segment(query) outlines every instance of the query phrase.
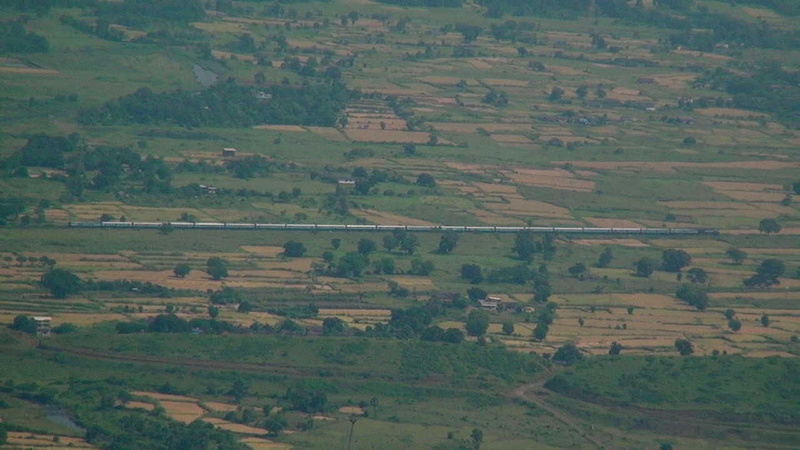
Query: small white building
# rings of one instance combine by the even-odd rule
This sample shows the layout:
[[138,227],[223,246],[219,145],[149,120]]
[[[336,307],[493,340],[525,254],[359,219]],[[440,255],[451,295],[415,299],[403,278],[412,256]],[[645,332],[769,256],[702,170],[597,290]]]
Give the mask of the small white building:
[[36,325],[36,334],[40,336],[48,336],[51,334],[52,322],[52,318],[47,316],[34,316],[32,318]]
[[237,153],[237,149],[235,148],[223,148],[222,151],[221,155],[224,157],[235,157]]

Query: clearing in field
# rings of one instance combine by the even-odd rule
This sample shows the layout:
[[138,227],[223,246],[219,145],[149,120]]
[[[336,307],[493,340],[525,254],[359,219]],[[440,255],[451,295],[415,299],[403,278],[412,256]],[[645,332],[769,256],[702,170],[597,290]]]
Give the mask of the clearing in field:
[[532,142],[528,137],[520,135],[508,134],[492,134],[491,137],[493,141],[503,144],[528,144]]
[[261,256],[272,257],[276,257],[283,253],[284,250],[283,247],[271,246],[241,246],[240,248],[246,252]]
[[254,450],[290,450],[293,448],[290,444],[278,443],[267,439],[255,437],[246,437],[238,441],[245,444]]
[[306,129],[300,126],[292,125],[259,125],[252,127],[255,129],[275,131],[290,132],[306,132]]
[[647,247],[648,245],[636,239],[624,239],[581,239],[573,240],[572,242],[579,245],[608,246],[614,245],[615,246],[632,247],[636,248],[643,247]]
[[596,227],[605,228],[639,228],[642,226],[638,223],[630,220],[624,219],[596,218],[583,218],[592,225]]
[[570,212],[565,208],[548,203],[536,200],[527,200],[516,198],[511,198],[505,203],[485,203],[484,206],[489,209],[499,212],[515,215],[554,218],[571,218]]

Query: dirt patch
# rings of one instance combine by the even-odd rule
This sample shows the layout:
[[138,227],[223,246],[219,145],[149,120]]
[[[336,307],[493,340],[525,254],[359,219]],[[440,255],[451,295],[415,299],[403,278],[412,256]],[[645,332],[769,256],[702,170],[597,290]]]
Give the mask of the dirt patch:
[[212,50],[212,55],[214,58],[227,60],[234,59],[241,61],[249,62],[255,64],[257,63],[257,59],[252,55],[242,54],[224,51]]
[[492,86],[507,87],[525,87],[529,86],[530,82],[529,81],[508,79],[494,79],[488,78],[490,79],[483,79],[484,83]]
[[0,73],[28,74],[31,75],[56,75],[60,73],[56,70],[50,69],[46,69],[27,67],[18,67],[0,66]]
[[345,414],[359,415],[363,415],[364,414],[364,410],[362,408],[354,406],[344,406],[346,407],[341,407],[338,411]]

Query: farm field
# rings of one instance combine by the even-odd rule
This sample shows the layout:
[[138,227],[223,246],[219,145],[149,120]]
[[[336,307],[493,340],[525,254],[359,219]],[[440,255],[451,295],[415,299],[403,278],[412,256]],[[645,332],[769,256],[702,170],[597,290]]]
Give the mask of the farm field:
[[[791,0],[670,0],[637,2],[513,0],[145,1],[53,0],[0,4],[0,380],[0,448],[228,449],[355,448],[515,449],[520,448],[798,448],[797,364],[800,330],[800,11]],[[182,229],[167,222],[504,226],[709,229],[697,236],[536,234]],[[77,222],[157,222],[153,229],[71,228]]]

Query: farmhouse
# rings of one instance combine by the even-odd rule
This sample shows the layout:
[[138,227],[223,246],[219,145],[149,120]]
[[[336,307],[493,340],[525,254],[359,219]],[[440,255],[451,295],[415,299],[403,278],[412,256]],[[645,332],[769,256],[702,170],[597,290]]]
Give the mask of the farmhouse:
[[350,192],[354,190],[356,185],[356,181],[351,179],[339,179],[337,182],[337,193],[345,193]]
[[40,336],[49,336],[51,333],[52,318],[45,316],[35,316],[32,318],[36,325],[36,334]]
[[478,301],[480,309],[496,312],[498,308],[498,302],[487,299],[483,300]]
[[235,148],[223,148],[222,151],[221,155],[224,157],[235,157],[237,153],[237,149]]

